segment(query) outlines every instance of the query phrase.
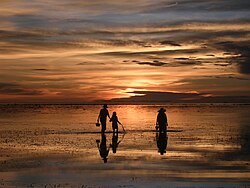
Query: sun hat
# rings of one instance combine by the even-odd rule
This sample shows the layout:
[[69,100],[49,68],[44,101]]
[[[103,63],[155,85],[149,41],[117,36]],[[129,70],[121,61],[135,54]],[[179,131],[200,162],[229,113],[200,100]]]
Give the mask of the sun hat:
[[161,107],[159,111],[158,109],[158,112],[166,112],[166,109],[162,108]]

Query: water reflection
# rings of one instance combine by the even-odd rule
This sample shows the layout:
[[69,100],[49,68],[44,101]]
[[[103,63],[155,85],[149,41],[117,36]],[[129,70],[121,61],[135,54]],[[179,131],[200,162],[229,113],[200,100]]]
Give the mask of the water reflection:
[[101,140],[97,139],[96,141],[98,150],[101,157],[105,164],[106,162],[107,164],[109,152],[110,148],[112,148],[112,152],[115,153],[117,152],[117,148],[124,138],[125,134],[121,134],[121,139],[119,139],[119,133],[117,132],[113,132],[112,136],[112,140],[110,144],[107,143],[106,133],[101,133]]
[[101,136],[101,143],[100,140],[96,140],[97,145],[99,152],[100,155],[104,162],[105,163],[107,163],[109,151],[110,147],[107,147],[107,144],[106,137],[105,133],[102,133]]
[[[96,115],[99,111],[99,106],[91,105],[86,106],[50,105],[39,107],[23,107],[18,105],[14,107],[0,107],[0,170],[0,178],[9,182],[43,182],[43,175],[54,180],[74,181],[79,175],[79,182],[101,182],[107,182],[117,177],[132,177],[136,176],[156,178],[161,177],[166,180],[195,181],[201,182],[206,181],[249,181],[250,129],[249,105],[232,106],[217,106],[213,105],[201,106],[168,106],[168,121],[170,129],[167,135],[157,133],[153,130],[155,122],[155,112],[159,109],[159,105],[110,106],[109,111],[116,111],[126,127],[126,140],[121,141],[122,133],[113,137],[111,125],[105,134],[101,134],[99,129],[95,125]],[[112,165],[108,166],[109,174],[106,165],[98,165],[95,160],[110,162],[112,156]],[[166,157],[166,151],[169,158],[164,160],[157,159]],[[35,125],[31,116],[37,117]],[[127,184],[120,183],[115,185],[127,186]],[[51,168],[50,164],[56,165]],[[131,183],[129,178],[126,182]],[[92,175],[92,179],[88,178]]]
[[166,132],[156,132],[156,139],[158,150],[158,152],[162,155],[164,155],[166,153],[168,141],[168,137]]
[[113,154],[114,153],[116,153],[118,146],[122,141],[124,138],[125,134],[122,134],[122,137],[119,141],[118,134],[119,136],[118,132],[113,132],[112,140],[112,144],[111,142],[110,147],[112,147]]

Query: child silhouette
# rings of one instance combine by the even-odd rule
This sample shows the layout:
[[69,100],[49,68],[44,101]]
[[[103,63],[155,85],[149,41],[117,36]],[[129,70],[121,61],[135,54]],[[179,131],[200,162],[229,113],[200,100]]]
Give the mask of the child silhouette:
[[112,122],[113,133],[114,132],[118,132],[118,122],[121,126],[121,123],[120,123],[116,114],[116,112],[113,112],[111,119],[110,117],[110,122]]

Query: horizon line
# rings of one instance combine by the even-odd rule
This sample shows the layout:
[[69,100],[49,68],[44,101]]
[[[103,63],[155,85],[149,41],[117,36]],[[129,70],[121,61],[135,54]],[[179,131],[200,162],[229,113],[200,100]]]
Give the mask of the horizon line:
[[235,105],[250,105],[250,103],[246,103],[240,102],[236,103],[232,102],[214,102],[208,103],[202,102],[178,103],[169,103],[165,102],[163,103],[0,103],[0,105],[102,105],[106,104],[111,105],[197,105],[228,105],[226,104],[230,105],[234,104]]

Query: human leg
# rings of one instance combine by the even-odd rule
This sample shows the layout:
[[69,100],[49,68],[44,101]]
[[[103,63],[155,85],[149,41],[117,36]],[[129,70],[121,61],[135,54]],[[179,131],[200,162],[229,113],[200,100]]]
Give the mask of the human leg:
[[105,132],[106,130],[106,121],[101,121],[102,128],[102,132]]

